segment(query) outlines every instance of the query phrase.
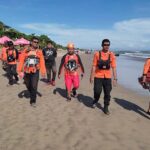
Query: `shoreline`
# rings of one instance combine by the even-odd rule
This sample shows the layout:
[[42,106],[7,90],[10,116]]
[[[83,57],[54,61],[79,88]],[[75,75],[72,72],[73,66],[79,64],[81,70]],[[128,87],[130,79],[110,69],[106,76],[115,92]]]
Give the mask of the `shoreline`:
[[129,57],[125,56],[121,56],[117,58],[117,67],[118,79],[118,83],[128,89],[128,88],[137,93],[140,93],[138,94],[145,96],[143,95],[148,95],[149,97],[149,93],[148,90],[143,89],[141,85],[139,83],[138,78],[142,75],[144,63],[145,62],[138,59],[136,59]]
[[[131,92],[136,94],[137,95],[147,97],[149,97],[149,93],[150,94],[148,90],[142,89],[139,93],[139,90],[135,90],[131,88],[126,88],[128,87],[124,85],[119,83],[118,81],[119,88],[120,87]],[[145,91],[143,94],[142,90],[146,90]],[[139,84],[139,86],[140,86],[140,85]]]
[[[122,92],[123,94],[123,92],[128,93],[130,94],[128,95],[133,95],[137,97],[139,97],[143,99],[144,98],[148,98],[149,100],[149,95],[144,95],[146,94],[137,93],[139,92],[132,89],[125,87],[125,86],[118,83],[117,87],[113,87],[115,90],[115,88]],[[150,93],[148,91],[147,89],[147,93]]]

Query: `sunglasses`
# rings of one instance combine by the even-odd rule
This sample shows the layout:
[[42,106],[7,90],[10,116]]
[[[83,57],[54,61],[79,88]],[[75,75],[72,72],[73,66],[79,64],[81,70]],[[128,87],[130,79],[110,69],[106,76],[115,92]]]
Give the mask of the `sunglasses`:
[[103,46],[110,46],[110,44],[103,44]]
[[39,42],[38,41],[34,41],[32,42],[38,44]]

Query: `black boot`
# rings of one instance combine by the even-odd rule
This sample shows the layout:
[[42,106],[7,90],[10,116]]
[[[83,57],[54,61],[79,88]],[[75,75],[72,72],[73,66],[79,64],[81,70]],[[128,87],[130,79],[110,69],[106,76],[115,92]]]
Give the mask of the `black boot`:
[[13,85],[13,79],[9,80],[9,84],[8,82],[9,85]]
[[77,97],[77,93],[75,88],[72,89],[73,97]]
[[108,105],[104,105],[104,113],[107,115],[111,114],[110,113],[108,107]]

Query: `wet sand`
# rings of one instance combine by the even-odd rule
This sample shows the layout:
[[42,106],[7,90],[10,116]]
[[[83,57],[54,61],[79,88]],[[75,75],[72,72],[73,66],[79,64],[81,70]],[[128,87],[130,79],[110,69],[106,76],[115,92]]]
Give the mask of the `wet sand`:
[[[38,96],[37,101],[37,107],[35,108],[30,107],[29,103],[29,99],[26,94],[24,95],[25,86],[23,84],[19,85],[15,85],[11,87],[7,87],[7,79],[1,75],[0,78],[1,83],[0,86],[0,150],[73,150],[121,150],[150,150],[150,116],[147,115],[145,111],[148,107],[149,97],[140,95],[120,86],[113,88],[110,109],[111,114],[108,116],[104,115],[102,110],[103,104],[103,97],[102,95],[96,109],[92,109],[90,105],[93,99],[93,85],[90,85],[89,80],[89,75],[92,59],[91,55],[82,55],[82,59],[85,66],[86,73],[84,78],[81,82],[81,85],[78,91],[79,94],[78,99],[72,98],[72,101],[68,103],[65,98],[65,89],[63,77],[59,80],[56,81],[56,87],[49,86],[40,80],[38,90],[42,95],[42,97]],[[1,68],[0,70],[0,74],[4,74]],[[59,64],[60,59],[56,60]]]

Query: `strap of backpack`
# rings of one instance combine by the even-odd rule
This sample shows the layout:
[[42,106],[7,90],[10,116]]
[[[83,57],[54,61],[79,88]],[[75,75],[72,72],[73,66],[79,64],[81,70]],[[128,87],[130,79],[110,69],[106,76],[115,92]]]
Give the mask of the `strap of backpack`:
[[99,60],[101,60],[101,51],[99,51]]
[[109,63],[111,59],[110,60],[111,56],[111,53],[109,53],[109,58],[108,56]]

